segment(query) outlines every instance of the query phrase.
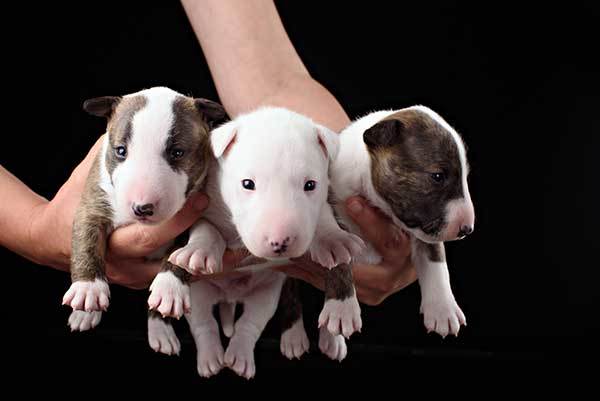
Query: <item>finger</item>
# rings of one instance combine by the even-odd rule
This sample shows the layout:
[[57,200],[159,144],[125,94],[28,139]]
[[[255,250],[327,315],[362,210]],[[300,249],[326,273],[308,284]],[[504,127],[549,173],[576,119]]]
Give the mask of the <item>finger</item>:
[[226,250],[223,256],[222,261],[223,267],[223,271],[228,271],[233,269],[239,266],[244,259],[250,255],[249,251],[245,248],[234,250]]
[[[282,272],[289,276],[306,282],[310,284],[314,287],[323,290],[324,288],[324,276],[317,273],[313,270],[300,265],[293,264],[289,265],[279,266],[273,267],[274,270]],[[320,271],[324,268],[319,267]]]
[[375,305],[380,303],[390,295],[402,289],[416,281],[416,271],[409,258],[402,261],[398,261],[393,264],[386,262],[380,265],[358,264],[353,264],[353,275],[359,300],[369,305]]
[[364,239],[373,244],[375,248],[383,257],[390,256],[395,258],[400,256],[395,253],[400,251],[404,254],[410,252],[410,246],[408,238],[400,229],[393,224],[391,220],[380,211],[368,205],[366,201],[361,197],[355,196],[346,200],[346,210],[355,223],[359,226]]
[[162,270],[162,262],[159,260],[147,260],[140,258],[135,259],[119,260],[118,264],[112,260],[107,260],[106,272],[109,283],[117,284],[132,289],[138,290],[148,288],[157,274]]
[[187,229],[194,223],[195,223],[208,204],[208,198],[204,194],[197,193],[190,196],[180,211],[167,221],[154,226],[144,225],[138,223],[119,228],[113,232],[109,238],[108,248],[113,257],[122,257],[129,258],[146,256],[167,243]]

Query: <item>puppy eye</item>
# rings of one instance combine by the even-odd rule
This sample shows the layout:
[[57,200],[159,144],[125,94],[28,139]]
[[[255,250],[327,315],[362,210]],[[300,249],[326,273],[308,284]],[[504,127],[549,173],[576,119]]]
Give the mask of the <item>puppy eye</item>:
[[181,149],[175,148],[170,151],[170,155],[171,159],[176,160],[182,158],[185,152]]
[[242,185],[244,189],[251,190],[255,190],[255,184],[253,180],[248,179],[244,179],[243,181],[242,179]]
[[317,183],[313,180],[309,180],[305,183],[304,187],[304,191],[312,191],[316,189],[316,185]]
[[446,175],[442,172],[438,172],[434,173],[431,173],[430,175],[432,180],[436,182],[437,183],[441,183],[446,180]]
[[125,159],[127,155],[127,150],[125,146],[118,146],[114,148],[115,154],[119,159]]

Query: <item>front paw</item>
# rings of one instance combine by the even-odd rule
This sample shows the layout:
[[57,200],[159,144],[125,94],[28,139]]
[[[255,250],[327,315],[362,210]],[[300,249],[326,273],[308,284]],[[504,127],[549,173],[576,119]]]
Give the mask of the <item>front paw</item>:
[[68,324],[72,332],[75,331],[86,331],[92,329],[98,325],[100,321],[103,313],[99,311],[89,312],[78,310],[73,310],[70,315],[68,320]]
[[353,333],[361,330],[362,326],[361,312],[359,304],[355,295],[342,300],[334,299],[327,299],[318,320],[319,328],[324,327],[334,336],[341,334],[348,339]]
[[429,300],[430,301],[423,300],[421,306],[420,310],[424,317],[424,324],[428,332],[436,332],[444,338],[449,334],[457,336],[461,325],[466,325],[466,319],[464,314],[452,296],[444,298]]
[[225,364],[237,374],[242,377],[249,379],[253,378],[255,374],[254,349],[255,342],[242,335],[234,335],[229,344],[225,353],[224,360]]
[[349,264],[351,260],[361,254],[365,248],[365,244],[359,236],[340,229],[333,232],[327,233],[327,235],[320,235],[313,240],[310,249],[311,257],[313,261],[321,265],[330,269],[341,264]]
[[203,241],[194,241],[179,249],[174,251],[169,257],[169,262],[182,268],[195,275],[200,274],[207,274],[217,273],[222,271],[222,259],[225,249],[225,245],[224,241],[216,241],[208,244]]
[[185,313],[189,312],[191,308],[190,290],[189,285],[185,284],[170,271],[166,271],[158,274],[153,281],[150,287],[151,293],[148,300],[149,309],[158,311],[164,317],[173,317],[179,319]]
[[344,337],[340,335],[335,336],[330,333],[325,327],[321,327],[319,333],[319,349],[332,360],[342,361],[346,357],[347,353],[347,346]]
[[86,312],[101,311],[105,311],[109,305],[110,292],[108,284],[105,280],[96,278],[94,281],[77,281],[73,282],[70,288],[65,294],[63,298],[62,304],[71,306],[73,310],[85,310]]

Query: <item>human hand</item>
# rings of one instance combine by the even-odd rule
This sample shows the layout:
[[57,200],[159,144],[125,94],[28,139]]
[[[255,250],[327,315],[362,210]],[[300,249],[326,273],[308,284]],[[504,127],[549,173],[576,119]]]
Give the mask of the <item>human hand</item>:
[[[363,198],[356,196],[346,200],[346,211],[361,230],[362,238],[373,245],[376,250],[382,257],[381,262],[376,265],[353,263],[353,275],[358,299],[362,302],[369,305],[378,305],[390,295],[416,281],[416,271],[411,261],[410,252],[410,242],[408,236],[391,223],[389,219],[376,209],[368,205]],[[296,278],[301,279],[323,290],[326,273],[325,268],[304,257],[293,261],[293,265],[280,266],[276,269]]]
[[[147,288],[160,269],[161,260],[146,260],[146,256],[164,246],[194,223],[208,204],[208,198],[202,194],[193,194],[178,213],[169,220],[153,226],[136,223],[116,229],[109,237],[106,258],[106,274],[109,282],[136,289]],[[69,270],[70,263],[72,228],[75,212],[81,198],[89,171],[101,147],[103,135],[91,149],[85,158],[74,170],[69,178],[51,201],[41,204],[33,211],[30,223],[30,233],[31,243],[35,248],[34,261],[65,271]]]

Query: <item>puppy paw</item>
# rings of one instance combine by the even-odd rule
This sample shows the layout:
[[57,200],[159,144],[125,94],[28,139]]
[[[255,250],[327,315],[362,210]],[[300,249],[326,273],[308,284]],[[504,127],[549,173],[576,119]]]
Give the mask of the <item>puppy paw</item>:
[[280,350],[283,355],[289,359],[297,358],[299,359],[303,354],[309,350],[309,340],[306,333],[302,319],[301,318],[282,334],[280,342]]
[[466,319],[464,314],[452,296],[445,298],[430,300],[423,300],[421,306],[421,312],[424,316],[424,324],[428,332],[436,332],[444,338],[449,334],[457,336],[461,325],[466,325]]
[[325,235],[320,235],[313,240],[310,249],[311,257],[313,261],[321,265],[330,269],[338,265],[350,263],[353,258],[361,254],[365,248],[365,243],[358,236],[340,229],[333,232],[329,232]]
[[319,331],[319,348],[321,351],[323,353],[331,359],[336,360],[341,362],[347,355],[347,348],[345,340],[343,336],[339,335],[333,336],[326,327],[321,327]]
[[105,311],[109,305],[110,292],[108,284],[105,280],[96,278],[94,281],[77,281],[73,282],[70,288],[65,294],[63,298],[62,304],[71,306],[73,310],[85,310],[86,312],[101,311]]
[[216,273],[222,271],[222,259],[225,249],[225,244],[223,240],[210,242],[202,241],[190,242],[185,246],[173,252],[169,257],[169,262],[182,268],[195,275]]
[[191,307],[190,290],[189,285],[185,284],[170,271],[166,271],[158,274],[153,281],[150,287],[151,294],[148,299],[148,305],[150,310],[155,310],[160,313],[163,317],[173,317],[179,319],[184,313],[189,312]]
[[360,331],[362,327],[361,313],[359,304],[355,295],[354,295],[343,300],[331,299],[326,300],[318,320],[319,328],[325,327],[333,335],[342,335],[348,339],[354,332]]
[[154,351],[168,355],[179,355],[180,349],[180,343],[171,324],[161,319],[152,317],[148,319],[148,341],[150,346]]
[[252,379],[255,375],[254,348],[255,342],[242,335],[233,336],[229,344],[225,353],[224,359],[225,365],[234,371],[238,375],[247,379]]
[[99,311],[89,312],[78,310],[73,310],[70,315],[68,320],[68,324],[72,332],[75,331],[86,331],[92,329],[98,325],[100,321],[103,313]]
[[224,352],[219,336],[200,336],[196,338],[197,356],[197,369],[198,373],[201,377],[208,378],[220,372],[224,365]]

